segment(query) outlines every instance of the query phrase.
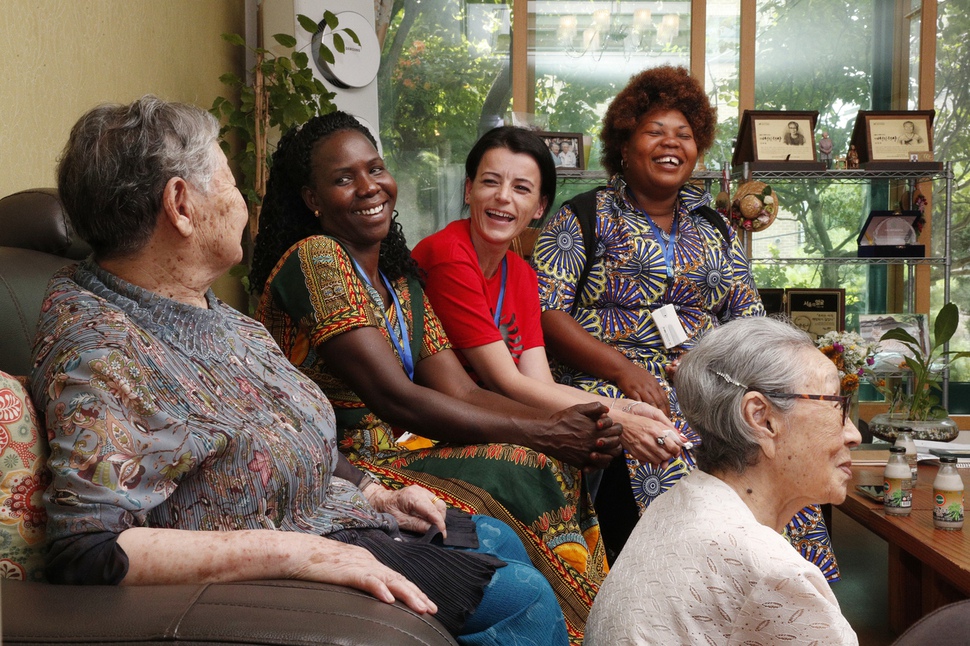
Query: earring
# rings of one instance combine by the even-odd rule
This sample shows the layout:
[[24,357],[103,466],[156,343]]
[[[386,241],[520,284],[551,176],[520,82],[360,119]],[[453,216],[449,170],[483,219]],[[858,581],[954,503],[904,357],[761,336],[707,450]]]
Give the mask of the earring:
[[627,168],[628,164],[626,158],[622,158],[621,161],[621,166],[624,170]]
[[316,210],[313,212],[315,217],[319,218],[320,216],[320,211],[318,210]]

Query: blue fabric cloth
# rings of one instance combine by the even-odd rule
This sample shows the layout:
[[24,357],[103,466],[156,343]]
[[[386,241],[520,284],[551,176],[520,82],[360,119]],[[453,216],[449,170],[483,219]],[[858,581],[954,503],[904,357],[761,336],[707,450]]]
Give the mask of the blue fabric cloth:
[[469,618],[456,640],[464,646],[563,646],[569,643],[564,618],[550,584],[531,564],[523,546],[516,534],[505,524],[489,517],[475,515],[475,519],[479,540],[479,547],[471,551],[492,555],[506,562],[506,566],[498,569],[484,591],[484,595],[477,609]]

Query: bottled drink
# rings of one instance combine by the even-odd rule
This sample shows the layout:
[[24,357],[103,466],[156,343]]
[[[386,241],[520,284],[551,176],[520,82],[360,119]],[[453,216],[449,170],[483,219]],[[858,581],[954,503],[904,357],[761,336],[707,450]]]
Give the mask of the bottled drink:
[[902,516],[910,514],[912,505],[912,476],[910,468],[905,458],[905,448],[901,446],[892,446],[890,450],[890,457],[885,468],[884,475],[883,497],[884,511],[887,515]]
[[933,484],[934,498],[934,507],[933,514],[934,526],[939,529],[952,530],[962,529],[964,521],[964,499],[963,495],[964,487],[963,482],[957,467],[957,457],[940,457],[941,465]]
[[917,449],[915,444],[909,431],[900,431],[897,436],[895,442],[895,446],[901,446],[905,448],[906,453],[905,458],[911,469],[912,486],[916,487],[918,474],[917,463]]

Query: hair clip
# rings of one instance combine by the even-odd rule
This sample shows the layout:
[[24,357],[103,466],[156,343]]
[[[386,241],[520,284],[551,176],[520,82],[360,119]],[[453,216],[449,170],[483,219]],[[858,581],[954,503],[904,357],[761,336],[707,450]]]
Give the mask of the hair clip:
[[749,388],[732,377],[722,372],[714,370],[713,372],[718,376],[728,383],[743,389]]

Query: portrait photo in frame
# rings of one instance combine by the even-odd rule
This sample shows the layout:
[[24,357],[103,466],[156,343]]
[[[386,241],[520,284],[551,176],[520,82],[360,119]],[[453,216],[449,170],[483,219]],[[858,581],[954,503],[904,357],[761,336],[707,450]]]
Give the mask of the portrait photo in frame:
[[737,142],[732,160],[733,167],[748,162],[752,170],[824,170],[825,163],[818,160],[814,134],[818,111],[763,111],[745,110],[740,123]]
[[856,147],[861,168],[878,169],[893,169],[936,170],[942,167],[940,163],[933,161],[933,122],[935,110],[916,111],[859,111],[853,131],[851,142]]
[[581,170],[585,168],[585,160],[583,146],[583,135],[579,133],[557,132],[540,132],[536,133],[545,143],[557,168],[564,169]]
[[794,325],[807,332],[814,340],[830,331],[843,331],[845,324],[845,289],[834,289],[790,288],[786,290],[787,314]]

